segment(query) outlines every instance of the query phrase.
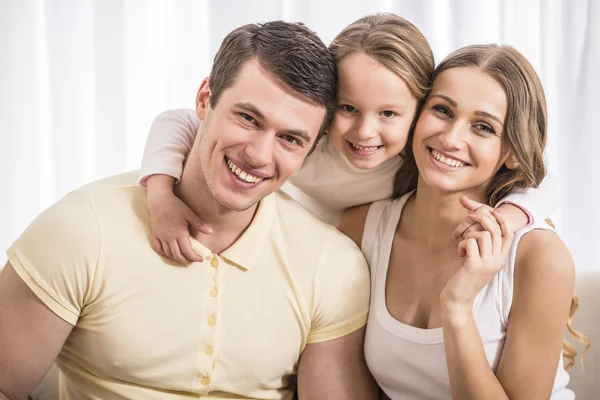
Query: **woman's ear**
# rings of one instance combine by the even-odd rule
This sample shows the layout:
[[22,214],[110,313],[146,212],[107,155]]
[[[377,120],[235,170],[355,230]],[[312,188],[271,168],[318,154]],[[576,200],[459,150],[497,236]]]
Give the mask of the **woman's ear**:
[[200,120],[204,120],[208,111],[210,107],[210,99],[211,93],[209,85],[209,78],[205,78],[202,82],[198,91],[196,101],[196,114]]
[[518,161],[515,156],[511,153],[505,162],[505,166],[509,169],[516,169],[520,165]]

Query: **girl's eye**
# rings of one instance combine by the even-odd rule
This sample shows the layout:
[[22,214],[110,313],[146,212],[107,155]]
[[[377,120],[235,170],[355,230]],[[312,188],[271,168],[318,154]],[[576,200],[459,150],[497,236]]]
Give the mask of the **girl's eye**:
[[350,105],[346,104],[343,104],[339,106],[342,110],[347,112],[352,113],[356,111],[356,108]]
[[479,123],[474,126],[477,128],[477,129],[483,132],[491,134],[496,134],[495,130],[489,125],[484,123]]
[[381,112],[381,115],[385,117],[385,118],[389,118],[393,117],[397,115],[395,112],[388,110]]
[[442,105],[434,105],[432,108],[434,111],[438,113],[446,116],[450,116],[452,115],[451,112],[446,106]]

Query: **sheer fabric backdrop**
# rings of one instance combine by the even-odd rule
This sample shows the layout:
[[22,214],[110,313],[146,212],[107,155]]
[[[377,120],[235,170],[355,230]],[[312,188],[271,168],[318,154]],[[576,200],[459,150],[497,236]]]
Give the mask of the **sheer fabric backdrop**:
[[[363,15],[380,11],[390,11],[406,17],[421,29],[429,40],[438,62],[452,50],[467,44],[494,42],[513,45],[530,59],[543,81],[549,106],[550,128],[547,154],[550,170],[560,179],[562,205],[553,218],[574,256],[578,268],[600,268],[600,165],[597,153],[600,146],[600,130],[594,118],[600,109],[600,79],[598,75],[600,58],[600,2],[593,0],[429,0],[425,1],[357,0],[255,0],[0,0],[0,170],[0,248],[5,250],[35,216],[70,190],[97,178],[138,168],[149,126],[157,113],[169,108],[192,108],[199,83],[208,74],[212,58],[225,34],[241,24],[278,19],[304,22],[329,43],[342,28]],[[3,266],[6,259],[3,253],[0,257]]]

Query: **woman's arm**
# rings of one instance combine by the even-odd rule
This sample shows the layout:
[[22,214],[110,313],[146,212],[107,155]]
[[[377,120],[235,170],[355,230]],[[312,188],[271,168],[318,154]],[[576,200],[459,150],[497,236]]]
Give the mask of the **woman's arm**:
[[507,337],[496,375],[511,399],[532,398],[548,399],[551,394],[558,366],[574,288],[575,271],[573,259],[565,245],[554,232],[546,230],[535,230],[526,234],[519,244],[515,267],[513,298],[508,324]]
[[185,158],[192,148],[199,126],[200,122],[193,110],[178,109],[165,111],[157,116],[152,125],[146,143],[140,173],[140,184],[146,187],[146,180],[152,175],[161,174],[173,177],[176,184],[181,177]]
[[[573,262],[567,249],[552,231],[533,231],[524,236],[520,243],[516,259],[514,292],[505,344],[496,375],[490,368],[472,312],[473,298],[495,272],[503,268],[504,253],[509,249],[512,239],[505,222],[501,224],[502,238],[484,216],[476,216],[487,231],[470,233],[462,243],[467,254],[464,267],[451,278],[440,296],[442,312],[446,357],[453,399],[549,399],[559,363],[560,351],[569,311],[574,281]],[[495,212],[496,217],[500,223],[499,213]]]

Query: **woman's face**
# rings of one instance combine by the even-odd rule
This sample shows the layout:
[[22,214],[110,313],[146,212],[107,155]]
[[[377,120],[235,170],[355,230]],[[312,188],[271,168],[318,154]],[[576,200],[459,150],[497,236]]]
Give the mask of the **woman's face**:
[[338,64],[338,108],[328,131],[332,143],[349,161],[354,166],[361,169],[371,169],[399,154],[405,146],[409,130],[415,114],[418,102],[404,80],[369,55],[361,52],[345,56]]
[[492,76],[478,68],[468,67],[456,67],[444,71],[437,76],[416,125],[413,142],[413,150],[421,179],[429,186],[446,192],[475,191],[485,190],[485,186],[508,158],[510,153],[503,140],[505,122],[507,111],[507,99],[504,89]]

